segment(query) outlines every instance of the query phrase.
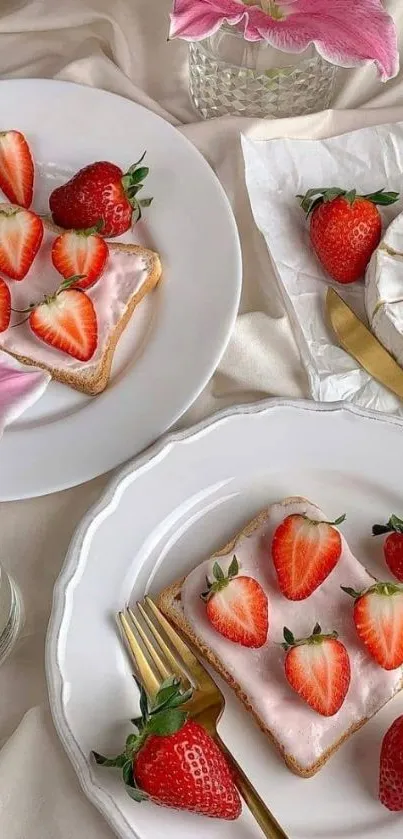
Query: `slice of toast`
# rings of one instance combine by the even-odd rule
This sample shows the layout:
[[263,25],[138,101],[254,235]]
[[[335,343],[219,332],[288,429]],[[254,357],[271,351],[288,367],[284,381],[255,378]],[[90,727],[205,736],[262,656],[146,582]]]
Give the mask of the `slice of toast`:
[[[0,348],[16,358],[23,363],[41,368],[49,372],[54,379],[90,395],[99,394],[107,385],[116,345],[138,304],[157,284],[161,275],[161,266],[158,254],[138,245],[108,242],[109,254],[104,272],[97,282],[86,292],[94,304],[98,323],[98,345],[94,355],[88,362],[81,362],[43,342],[35,336],[23,315],[14,313],[9,329],[0,334]],[[25,310],[31,303],[41,301],[45,295],[55,292],[62,280],[52,263],[50,250],[56,234],[62,232],[49,221],[44,220],[44,237],[40,250],[24,280],[18,282],[5,278],[11,292],[13,309]],[[2,204],[0,210],[12,206]]]
[[[262,731],[277,747],[289,768],[301,777],[313,776],[345,740],[357,730],[403,687],[401,668],[394,671],[383,670],[370,657],[356,635],[352,614],[352,601],[339,587],[344,584],[359,590],[372,585],[373,579],[353,555],[342,536],[343,551],[337,566],[321,586],[307,600],[296,602],[286,600],[279,591],[271,555],[271,540],[276,527],[290,513],[303,513],[314,519],[326,520],[319,508],[300,497],[287,499],[264,510],[226,545],[187,576],[175,582],[160,593],[157,602],[162,611],[227,682],[256,720]],[[297,638],[310,635],[316,622],[320,623],[323,632],[337,630],[349,653],[352,673],[351,684],[343,706],[334,717],[323,717],[308,706],[289,686],[284,675],[283,627],[288,626]],[[227,570],[235,553],[242,573],[254,577],[262,585],[269,599],[269,629],[267,642],[260,650],[249,649],[225,639],[209,624],[200,595],[206,589],[205,578],[211,575],[214,561],[218,559],[223,570]]]

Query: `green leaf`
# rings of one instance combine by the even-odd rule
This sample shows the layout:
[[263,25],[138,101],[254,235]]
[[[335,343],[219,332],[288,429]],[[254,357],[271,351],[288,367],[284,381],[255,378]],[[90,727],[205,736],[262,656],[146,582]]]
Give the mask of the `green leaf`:
[[92,755],[98,765],[109,767],[122,767],[127,760],[127,754],[123,753],[113,758],[108,758],[92,750]]
[[124,783],[128,786],[135,788],[135,783],[133,775],[132,759],[126,761],[122,768],[122,772]]
[[125,785],[125,789],[128,795],[134,800],[138,803],[148,800],[149,796],[144,792],[137,787],[132,787],[128,785]]
[[356,198],[357,194],[356,190],[352,190],[345,193],[344,197],[351,206],[354,202]]
[[213,568],[213,575],[216,580],[220,582],[224,580],[225,576],[221,567],[218,563],[219,562],[215,562]]
[[236,556],[234,555],[228,570],[228,577],[236,577],[239,571],[239,565]]
[[143,721],[142,717],[137,717],[139,718],[131,718],[130,722],[139,730],[140,730],[142,726],[144,721]]
[[141,199],[139,203],[140,203],[141,207],[149,207],[154,199],[152,198],[154,197],[151,197],[147,198]]
[[336,526],[342,523],[346,520],[346,514],[342,514],[341,516],[336,519],[333,523]]
[[356,599],[362,594],[350,587],[348,587],[340,586],[341,589],[347,594]]
[[143,686],[141,686],[140,689],[140,709],[143,720],[146,720],[148,716],[148,698]]
[[295,639],[293,633],[286,627],[284,627],[283,632],[284,639],[287,645],[292,646],[294,645]]
[[386,206],[395,203],[399,200],[399,192],[387,191],[381,189],[376,192],[363,195],[361,197],[365,198],[375,204],[380,205]]
[[131,165],[128,170],[128,173],[132,173],[131,172],[136,170],[136,169],[144,159],[146,155],[146,151],[144,151],[144,152],[137,162]]
[[137,742],[138,742],[138,738],[136,734],[131,734],[127,737],[126,741],[125,748],[126,757],[127,756],[131,757],[132,754]]
[[175,709],[166,709],[156,716],[150,719],[147,725],[147,734],[156,734],[162,736],[170,735],[175,733],[181,729],[186,721],[188,716],[186,712]]
[[[129,178],[130,176],[131,186],[139,183],[145,179],[149,173],[149,167],[141,167],[130,173]],[[128,176],[123,176],[126,177]]]

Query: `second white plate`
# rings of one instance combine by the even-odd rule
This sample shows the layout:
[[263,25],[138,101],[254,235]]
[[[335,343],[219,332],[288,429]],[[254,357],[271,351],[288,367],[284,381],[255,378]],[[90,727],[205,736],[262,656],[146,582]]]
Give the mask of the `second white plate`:
[[17,128],[27,135],[37,166],[34,209],[46,213],[49,193],[81,167],[96,160],[111,160],[125,169],[147,150],[146,162],[150,168],[146,189],[155,198],[145,217],[125,239],[156,249],[161,255],[164,277],[157,290],[139,305],[117,347],[109,385],[104,393],[92,399],[63,385],[52,382],[43,398],[5,432],[0,447],[0,501],[48,493],[89,480],[121,463],[154,441],[187,409],[210,378],[224,350],[237,313],[241,286],[241,261],[238,234],[228,200],[211,168],[191,143],[167,122],[135,103],[100,90],[62,82],[37,80],[0,81],[1,128]]
[[[288,495],[303,495],[317,503],[331,516],[345,510],[348,519],[342,529],[355,555],[379,578],[389,578],[382,557],[382,539],[371,538],[371,524],[385,519],[393,512],[403,514],[401,467],[403,459],[403,423],[339,406],[274,401],[225,414],[190,433],[176,435],[156,446],[120,473],[95,509],[87,515],[75,537],[56,587],[47,644],[47,673],[51,705],[56,727],[86,793],[122,839],[190,839],[259,839],[261,835],[246,808],[237,823],[219,822],[146,804],[137,805],[125,794],[118,773],[95,766],[89,760],[91,748],[109,754],[118,752],[130,728],[129,719],[136,714],[138,697],[115,625],[115,614],[126,602],[143,597],[145,590],[153,593],[184,574],[226,541],[263,507]],[[223,737],[291,839],[402,839],[403,814],[390,814],[377,800],[379,755],[382,738],[393,719],[403,712],[403,695],[399,695],[342,746],[317,775],[307,781],[292,774],[226,685],[226,708],[220,729]]]

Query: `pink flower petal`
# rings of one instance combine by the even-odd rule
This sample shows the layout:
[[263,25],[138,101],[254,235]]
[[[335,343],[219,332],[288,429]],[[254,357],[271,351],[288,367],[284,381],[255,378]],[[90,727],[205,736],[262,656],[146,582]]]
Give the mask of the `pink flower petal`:
[[181,37],[188,40],[200,40],[214,33],[226,21],[232,25],[243,23],[246,40],[253,41],[263,39],[276,48],[286,52],[302,53],[312,42],[323,57],[332,63],[349,68],[368,61],[374,61],[383,81],[398,75],[399,65],[396,30],[392,17],[385,11],[380,0],[278,0],[277,7],[284,16],[280,19],[275,19],[263,11],[260,5],[246,5],[239,0],[175,0],[171,17],[171,37]]
[[260,9],[253,7],[253,16],[251,9],[249,19],[257,31],[276,48],[289,52],[302,52],[313,42],[317,50],[324,58],[332,63],[345,67],[352,67],[365,61],[375,61],[383,82],[399,73],[399,62],[396,29],[392,19],[383,8],[379,0],[298,0],[281,0],[280,5],[286,16],[283,20],[273,20]]
[[6,353],[0,352],[0,437],[5,427],[18,417],[42,396],[51,378],[47,372],[21,364]]
[[225,21],[232,25],[238,25],[245,13],[245,6],[237,0],[174,0],[169,36],[170,38],[179,37],[190,41],[203,39],[215,33]]

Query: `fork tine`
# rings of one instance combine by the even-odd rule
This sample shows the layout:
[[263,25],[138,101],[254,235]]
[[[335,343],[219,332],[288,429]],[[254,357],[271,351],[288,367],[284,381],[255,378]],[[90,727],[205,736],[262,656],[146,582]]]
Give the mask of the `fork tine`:
[[152,669],[143,652],[124,613],[120,611],[118,614],[118,620],[121,628],[132,658],[137,667],[141,679],[148,695],[152,698],[157,694],[160,685],[160,681],[156,676]]
[[180,680],[185,689],[191,686],[190,684],[187,672],[173,654],[170,648],[145,610],[142,604],[138,601],[137,605],[141,614],[157,643],[169,662],[170,665],[173,672]]
[[172,676],[172,672],[167,667],[155,647],[152,643],[134,614],[131,608],[127,606],[127,613],[130,619],[140,636],[150,656],[157,668],[163,680],[164,680]]
[[196,687],[205,684],[209,681],[212,686],[216,687],[208,672],[199,661],[179,635],[171,625],[150,597],[146,595],[145,602],[157,621],[168,637],[173,646],[177,651],[192,676]]

